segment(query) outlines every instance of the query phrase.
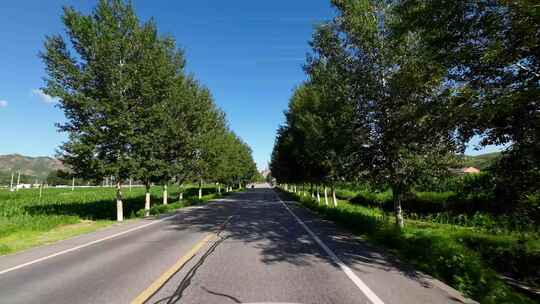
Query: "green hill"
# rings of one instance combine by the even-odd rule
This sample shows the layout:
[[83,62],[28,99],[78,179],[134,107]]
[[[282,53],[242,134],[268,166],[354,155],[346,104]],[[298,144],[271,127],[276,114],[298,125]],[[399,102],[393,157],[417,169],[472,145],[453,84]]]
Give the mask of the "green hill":
[[493,153],[489,153],[473,156],[465,156],[464,166],[468,167],[475,167],[481,170],[485,170],[487,168],[501,157],[501,153],[499,152],[491,152]]
[[21,170],[21,182],[32,182],[36,179],[44,179],[52,171],[61,169],[65,169],[62,163],[57,159],[50,157],[30,157],[17,154],[10,154],[6,155],[0,155],[0,184],[6,184],[11,178],[11,170],[14,170],[16,176],[19,169]]

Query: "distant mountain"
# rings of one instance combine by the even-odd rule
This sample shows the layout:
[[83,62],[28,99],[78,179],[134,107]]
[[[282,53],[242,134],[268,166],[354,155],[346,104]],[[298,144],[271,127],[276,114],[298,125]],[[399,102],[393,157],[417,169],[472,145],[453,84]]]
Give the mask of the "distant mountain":
[[494,163],[501,157],[501,153],[499,152],[492,152],[494,153],[490,153],[473,156],[465,156],[465,160],[464,165],[467,167],[473,167],[477,168],[481,170],[484,170]]
[[57,159],[50,157],[30,157],[17,154],[10,154],[6,155],[0,155],[0,172],[3,175],[9,174],[10,170],[14,170],[16,172],[20,169],[22,175],[41,179],[46,177],[50,172],[61,169],[65,169],[64,165]]

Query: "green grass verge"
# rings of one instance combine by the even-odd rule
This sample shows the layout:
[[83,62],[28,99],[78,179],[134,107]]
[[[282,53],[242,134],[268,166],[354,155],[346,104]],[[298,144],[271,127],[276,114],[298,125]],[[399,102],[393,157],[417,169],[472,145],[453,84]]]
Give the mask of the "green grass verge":
[[[378,208],[372,208],[351,204],[345,201],[340,201],[339,206],[335,208],[319,204],[314,200],[307,196],[300,197],[294,194],[281,191],[292,199],[300,202],[306,207],[315,211],[322,216],[348,228],[359,234],[372,243],[383,246],[402,260],[414,265],[418,269],[443,281],[472,298],[482,303],[490,304],[495,303],[505,303],[522,304],[535,303],[537,302],[515,291],[499,278],[497,272],[490,267],[490,261],[484,256],[496,242],[501,242],[497,248],[504,248],[509,245],[517,242],[514,236],[499,237],[479,232],[471,229],[419,221],[407,221],[404,230],[398,230],[393,223],[392,218]],[[538,242],[532,241],[530,246],[535,247]]]
[[3,237],[0,237],[0,255],[13,253],[34,247],[52,243],[79,235],[96,231],[97,230],[108,226],[116,222],[101,220],[99,221],[82,221],[72,224],[62,224],[45,231],[41,230],[20,230]]
[[[0,255],[13,253],[33,247],[50,243],[91,232],[115,223],[116,214],[115,193],[114,188],[79,188],[72,191],[68,188],[50,188],[44,190],[40,200],[38,189],[26,189],[15,192],[0,189]],[[154,215],[162,213],[167,213],[187,206],[204,203],[227,194],[218,195],[213,187],[204,187],[203,192],[204,196],[200,201],[197,197],[198,191],[197,187],[186,187],[182,190],[184,194],[184,201],[176,202],[180,189],[170,186],[169,197],[170,204],[163,205],[162,189],[158,187],[151,187],[152,204],[149,214]],[[138,187],[131,190],[124,189],[124,213],[127,219],[144,216],[144,188]]]

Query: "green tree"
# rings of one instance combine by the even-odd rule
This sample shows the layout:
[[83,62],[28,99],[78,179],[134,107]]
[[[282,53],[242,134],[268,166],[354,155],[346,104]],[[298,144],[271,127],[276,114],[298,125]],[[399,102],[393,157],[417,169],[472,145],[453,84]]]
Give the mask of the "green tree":
[[[331,2],[337,10],[338,16],[331,21],[317,28],[312,42],[313,55],[308,58],[306,70],[310,78],[307,89],[311,94],[303,96],[302,89],[296,92],[287,114],[287,123],[278,133],[271,166],[273,177],[293,180],[292,174],[302,172],[301,180],[306,180],[307,174],[306,165],[309,160],[321,164],[322,172],[333,182],[362,176],[392,186],[396,224],[403,227],[402,200],[409,193],[419,177],[426,175],[444,175],[451,164],[455,164],[456,154],[463,150],[463,139],[455,133],[460,123],[458,112],[460,101],[448,97],[453,95],[452,87],[446,83],[444,70],[438,62],[427,60],[426,55],[419,46],[420,41],[416,32],[401,32],[397,1],[353,0],[335,0]],[[287,171],[284,166],[293,166],[293,170]]]
[[90,15],[85,15],[69,7],[64,8],[63,20],[70,45],[59,35],[47,37],[45,43],[45,51],[40,55],[45,64],[47,73],[45,93],[59,99],[59,106],[64,112],[67,122],[58,125],[60,131],[69,133],[69,140],[60,147],[59,156],[73,171],[74,175],[87,179],[99,180],[106,176],[114,176],[116,180],[117,194],[117,220],[123,220],[122,196],[121,188],[123,181],[135,175],[143,176],[140,168],[154,170],[155,164],[146,161],[150,153],[139,155],[148,143],[146,131],[152,132],[148,119],[154,118],[156,110],[155,104],[161,101],[157,88],[166,88],[165,80],[158,79],[163,73],[161,68],[156,72],[147,70],[158,65],[148,60],[159,59],[159,63],[165,63],[172,56],[164,56],[163,52],[170,50],[170,43],[157,37],[155,30],[155,25],[151,22],[141,25],[131,5],[119,0],[101,0]]
[[171,177],[171,165],[168,161],[167,155],[168,141],[182,141],[182,138],[168,138],[168,119],[171,103],[175,97],[176,83],[181,82],[184,77],[184,61],[182,52],[176,48],[173,38],[162,38],[158,36],[156,27],[153,22],[149,22],[141,28],[141,43],[136,46],[140,51],[139,58],[142,63],[140,68],[132,72],[136,88],[131,92],[133,98],[139,101],[130,111],[137,117],[137,132],[132,147],[132,155],[137,164],[137,169],[134,176],[143,182],[146,188],[145,201],[145,213],[149,215],[150,203],[150,187],[153,182],[160,182],[164,184],[164,203],[166,203],[166,185]]
[[453,92],[445,85],[444,71],[437,62],[425,60],[425,55],[419,47],[418,35],[414,32],[399,33],[396,29],[400,25],[395,2],[359,0],[337,0],[332,2],[338,10],[340,16],[334,19],[332,27],[336,29],[333,39],[340,39],[343,50],[350,54],[352,69],[357,76],[350,85],[361,89],[353,90],[353,95],[350,99],[355,101],[356,107],[359,111],[356,124],[368,130],[369,137],[363,146],[370,150],[368,162],[364,167],[370,168],[371,175],[379,180],[385,181],[391,185],[393,192],[394,208],[397,226],[403,227],[403,220],[401,203],[404,196],[408,194],[418,178],[423,175],[440,175],[446,173],[447,169],[454,161],[456,153],[461,151],[462,143],[455,133],[458,121],[454,110],[458,107],[447,98]]
[[445,76],[454,89],[452,97],[465,105],[461,113],[465,122],[460,130],[463,136],[468,138],[475,134],[482,136],[481,145],[504,144],[510,145],[498,167],[499,191],[497,195],[506,206],[510,201],[540,188],[540,105],[538,101],[540,90],[540,8],[537,1],[522,0],[512,1],[507,0],[423,1],[402,1],[398,9],[401,20],[400,31],[414,31],[418,33],[422,50],[430,61],[435,61],[442,65],[446,73]]

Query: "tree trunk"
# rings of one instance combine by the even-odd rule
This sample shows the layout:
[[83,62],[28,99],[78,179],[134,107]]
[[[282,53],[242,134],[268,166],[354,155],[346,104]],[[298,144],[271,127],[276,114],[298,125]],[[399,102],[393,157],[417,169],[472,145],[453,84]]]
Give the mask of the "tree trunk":
[[148,183],[146,183],[145,201],[145,211],[144,215],[146,216],[149,216],[150,214],[150,184]]
[[200,201],[202,198],[202,182],[203,184],[202,178],[199,183],[199,187],[198,198]]
[[338,205],[336,197],[335,188],[333,184],[332,187],[332,193],[333,203],[336,208]]
[[327,191],[328,193],[327,189],[328,190],[326,186],[324,188],[324,193],[325,205],[327,206],[329,205],[328,200],[328,195]]
[[167,184],[164,184],[163,191],[163,204],[166,205],[168,204],[168,197]]
[[72,189],[70,190],[74,191],[75,185],[75,178],[72,178]]
[[121,182],[122,181],[118,180],[116,186],[116,196],[117,216],[117,220],[118,222],[122,222],[123,220],[123,205],[121,187]]
[[317,202],[320,203],[320,196],[319,187],[317,184],[316,190]]
[[181,184],[179,184],[179,193],[178,200],[180,203],[183,199],[183,188]]
[[221,192],[221,187],[219,182],[218,184],[218,193],[220,196]]
[[396,222],[396,226],[400,228],[400,229],[404,227],[404,221],[402,209],[402,202],[403,196],[402,189],[399,185],[392,188],[393,193],[394,205],[394,213]]
[[10,187],[10,191],[13,191],[14,174],[13,170],[12,172],[11,179]]

